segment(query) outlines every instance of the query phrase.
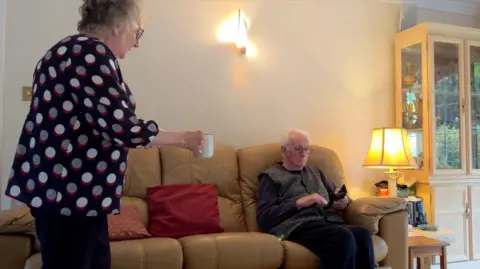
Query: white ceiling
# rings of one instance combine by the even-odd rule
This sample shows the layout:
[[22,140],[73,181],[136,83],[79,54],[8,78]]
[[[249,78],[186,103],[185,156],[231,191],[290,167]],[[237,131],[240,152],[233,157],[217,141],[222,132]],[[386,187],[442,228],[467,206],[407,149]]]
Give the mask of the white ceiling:
[[479,15],[480,11],[480,0],[396,0],[396,2],[404,4],[412,4],[422,8],[432,9],[435,10],[447,12],[456,13],[473,16]]

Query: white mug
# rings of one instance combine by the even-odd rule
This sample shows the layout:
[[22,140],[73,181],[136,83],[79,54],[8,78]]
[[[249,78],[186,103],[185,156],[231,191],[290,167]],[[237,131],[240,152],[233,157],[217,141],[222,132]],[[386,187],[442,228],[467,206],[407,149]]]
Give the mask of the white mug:
[[204,145],[200,155],[200,157],[204,158],[208,158],[213,157],[214,153],[214,135],[212,134],[205,134],[204,137]]

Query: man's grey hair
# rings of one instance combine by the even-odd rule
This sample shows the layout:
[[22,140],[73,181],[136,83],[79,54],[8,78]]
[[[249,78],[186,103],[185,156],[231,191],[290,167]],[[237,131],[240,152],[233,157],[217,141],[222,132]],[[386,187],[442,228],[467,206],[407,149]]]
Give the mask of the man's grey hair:
[[143,0],[83,0],[83,5],[78,9],[81,15],[81,19],[77,25],[77,29],[81,32],[94,33],[102,35],[109,35],[120,28],[133,29],[143,26]]
[[292,128],[294,129],[290,129],[286,134],[282,136],[281,145],[282,146],[284,147],[290,144],[293,136],[301,136],[307,138],[308,141],[310,141],[310,137],[309,133],[303,130],[298,129],[296,128]]

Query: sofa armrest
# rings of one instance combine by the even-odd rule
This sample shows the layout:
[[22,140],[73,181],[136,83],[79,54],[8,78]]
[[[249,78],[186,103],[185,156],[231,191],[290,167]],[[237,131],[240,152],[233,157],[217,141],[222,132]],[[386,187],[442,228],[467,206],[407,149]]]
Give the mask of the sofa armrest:
[[400,211],[405,211],[407,202],[404,198],[396,197],[366,197],[353,200],[346,209],[344,217],[347,223],[354,225],[359,225],[368,228],[373,234],[377,234],[379,231],[379,222],[381,218],[388,214]]
[[379,223],[379,236],[384,240],[388,247],[388,251],[387,255],[380,264],[383,266],[389,266],[394,269],[401,268],[408,268],[408,218],[406,210],[388,214],[382,217]]
[[8,210],[4,211],[0,211],[0,234],[28,234],[35,235],[35,228],[34,219],[30,212],[29,207],[25,206],[21,206]]
[[0,237],[0,269],[24,269],[26,261],[32,254],[33,243],[34,237],[27,235],[5,234],[1,234]]

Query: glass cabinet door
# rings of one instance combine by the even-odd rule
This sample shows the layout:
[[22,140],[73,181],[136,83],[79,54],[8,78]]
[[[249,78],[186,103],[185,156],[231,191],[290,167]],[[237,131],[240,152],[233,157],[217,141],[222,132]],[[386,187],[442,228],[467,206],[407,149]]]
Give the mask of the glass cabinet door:
[[418,166],[418,170],[424,170],[424,120],[423,105],[424,99],[422,83],[422,43],[417,43],[401,49],[401,78],[402,114],[402,127],[407,130],[409,142],[412,152]]
[[466,173],[466,161],[465,157],[466,151],[463,135],[465,127],[465,100],[464,95],[463,66],[464,62],[463,55],[463,44],[461,40],[440,38],[441,37],[431,37],[429,40],[430,61],[429,70],[431,89],[433,99],[431,108],[433,117],[432,119],[433,131],[433,155],[434,173],[439,174],[462,174]]
[[468,148],[469,146],[469,157],[471,172],[475,174],[480,174],[480,42],[468,42],[466,48],[466,68],[467,86],[466,84],[467,92],[467,107],[469,111],[467,115],[467,127],[469,131]]

